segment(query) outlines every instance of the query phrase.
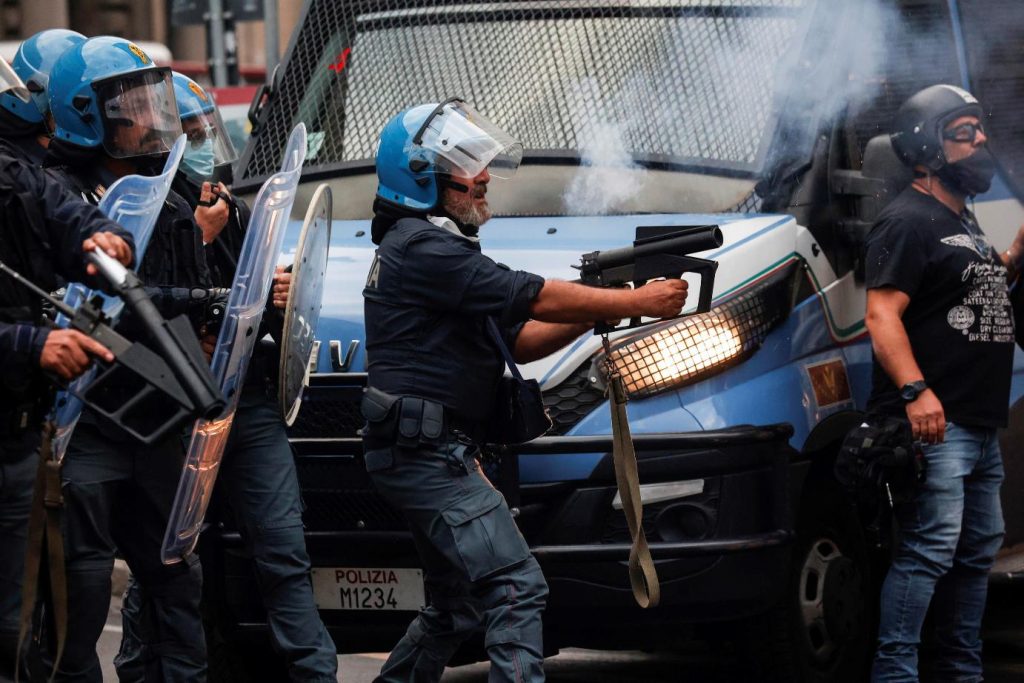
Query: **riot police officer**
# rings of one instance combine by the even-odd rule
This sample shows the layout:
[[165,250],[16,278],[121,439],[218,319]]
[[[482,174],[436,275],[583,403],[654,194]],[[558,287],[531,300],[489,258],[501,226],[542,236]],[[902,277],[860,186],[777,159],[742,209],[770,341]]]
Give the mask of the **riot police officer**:
[[[281,655],[287,670],[279,675],[302,681],[336,681],[337,672],[337,650],[317,611],[309,578],[310,560],[306,550],[301,517],[302,507],[296,469],[277,400],[278,350],[275,344],[258,344],[249,367],[232,430],[220,467],[215,495],[230,511],[254,560],[254,570],[275,649]],[[212,99],[200,85],[176,71],[173,76],[177,105],[188,144],[174,188],[196,208],[196,218],[203,231],[208,260],[216,287],[231,287],[250,212],[242,200],[231,197],[217,170],[228,168],[237,157]],[[124,632],[121,649],[115,661],[120,682],[142,681],[140,662],[145,647],[134,625],[142,607],[136,584],[130,582],[122,608]],[[280,312],[268,309],[264,319],[273,336],[280,338]],[[281,308],[287,295],[287,274],[278,274],[274,298]],[[208,334],[203,343],[211,345],[217,338]],[[216,627],[216,614],[211,614],[210,626]]]
[[0,138],[21,158],[36,166],[41,167],[52,131],[52,119],[50,115],[47,88],[50,70],[57,59],[68,49],[85,41],[85,37],[74,31],[63,29],[48,29],[33,35],[21,43],[15,55],[11,66],[26,85],[30,95],[30,101],[26,102],[11,93],[0,95]]
[[481,253],[478,230],[490,217],[487,190],[491,175],[507,177],[517,169],[523,147],[468,104],[457,99],[410,108],[391,119],[381,133],[376,160],[378,180],[371,237],[379,246],[364,289],[369,385],[363,400],[365,465],[379,493],[404,513],[423,564],[430,605],[420,612],[383,667],[377,682],[436,681],[459,644],[482,624],[486,630],[485,645],[492,665],[489,681],[532,682],[544,680],[541,618],[548,587],[502,496],[481,473],[476,457],[491,425],[495,392],[504,368],[500,346],[507,346],[518,363],[549,355],[592,327],[591,321],[678,314],[686,298],[686,284],[679,280],[656,282],[635,290],[606,290],[550,280],[499,265]]
[[[125,558],[149,605],[140,626],[151,645],[145,665],[148,680],[201,681],[205,675],[205,646],[198,606],[202,586],[198,560],[169,566],[161,563],[160,547],[184,457],[183,442],[176,434],[146,448],[86,409],[68,446],[62,476],[66,523],[64,540],[69,594],[67,640],[56,680],[101,681],[101,671],[95,647],[108,613],[111,573],[115,551]],[[148,174],[160,170],[173,143],[181,134],[169,69],[157,67],[143,50],[128,40],[107,36],[87,40],[64,53],[53,66],[48,91],[56,129],[45,162],[68,186],[94,203],[111,183],[130,173]],[[165,317],[196,311],[202,298],[193,294],[211,288],[200,232],[188,203],[171,191],[164,206],[138,272]],[[127,315],[122,325],[132,324]]]
[[[109,351],[90,338],[74,330],[55,330],[43,324],[41,300],[0,274],[0,393],[4,397],[0,409],[0,680],[13,680],[19,627],[20,601],[27,530],[42,420],[54,397],[47,373],[68,381],[85,371],[94,355],[112,361]],[[100,246],[128,266],[133,259],[132,239],[96,208],[84,204],[41,171],[1,150],[0,163],[0,260],[40,286],[48,288],[56,286],[55,275],[81,281],[87,274],[82,253]],[[27,107],[30,103],[29,92],[6,63],[0,59],[0,98],[14,97]]]

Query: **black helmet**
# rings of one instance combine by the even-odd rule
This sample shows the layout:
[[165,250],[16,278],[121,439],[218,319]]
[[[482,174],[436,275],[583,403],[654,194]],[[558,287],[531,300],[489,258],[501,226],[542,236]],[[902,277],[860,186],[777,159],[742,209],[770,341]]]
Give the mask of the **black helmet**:
[[983,110],[977,99],[967,91],[955,86],[942,84],[928,87],[911,96],[898,110],[894,116],[891,140],[894,148],[904,163],[910,166],[921,164],[934,171],[945,165],[941,132],[949,122],[961,116],[970,115],[983,119]]

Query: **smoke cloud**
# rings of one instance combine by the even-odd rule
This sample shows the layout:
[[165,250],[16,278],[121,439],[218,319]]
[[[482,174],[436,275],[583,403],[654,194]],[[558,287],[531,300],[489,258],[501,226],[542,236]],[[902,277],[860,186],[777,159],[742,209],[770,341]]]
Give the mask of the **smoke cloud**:
[[[576,84],[573,93],[573,116],[580,124],[577,135],[581,142],[581,171],[574,176],[564,196],[564,202],[569,214],[593,214],[602,215],[612,211],[635,194],[644,182],[646,171],[634,162],[627,143],[631,125],[629,120],[615,120],[596,115],[587,115],[587,102],[600,102],[600,86],[594,78],[588,78]],[[606,111],[614,111],[616,107],[609,107]]]
[[[572,86],[574,126],[581,163],[562,199],[568,214],[599,215],[616,212],[641,190],[648,174],[636,158],[661,155],[698,166],[759,172],[766,165],[768,148],[780,130],[786,144],[780,146],[787,155],[808,156],[817,132],[839,115],[853,111],[879,93],[888,61],[909,56],[893,54],[894,50],[913,50],[915,36],[904,24],[897,10],[876,0],[860,2],[792,2],[780,2],[778,12],[757,12],[710,19],[703,17],[674,18],[646,26],[635,53],[619,55],[624,63],[638,65],[632,74],[616,82],[608,75],[582,78]],[[637,31],[639,27],[623,22],[607,30]]]

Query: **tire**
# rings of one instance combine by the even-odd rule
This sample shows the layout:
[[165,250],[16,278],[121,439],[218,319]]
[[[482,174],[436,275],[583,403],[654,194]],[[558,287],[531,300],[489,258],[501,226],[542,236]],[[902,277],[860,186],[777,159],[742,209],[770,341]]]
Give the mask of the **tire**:
[[807,481],[805,498],[801,506],[785,593],[779,604],[768,612],[753,619],[746,625],[744,649],[752,680],[784,683],[859,683],[866,680],[877,631],[877,615],[881,573],[875,555],[867,546],[856,514],[841,488],[831,479]]

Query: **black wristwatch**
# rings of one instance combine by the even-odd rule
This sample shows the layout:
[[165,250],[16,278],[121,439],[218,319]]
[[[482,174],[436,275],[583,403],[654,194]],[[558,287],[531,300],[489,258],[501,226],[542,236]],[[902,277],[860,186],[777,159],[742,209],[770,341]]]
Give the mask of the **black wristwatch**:
[[916,400],[921,393],[928,388],[926,383],[923,379],[913,382],[907,383],[901,387],[899,393],[902,399],[908,403]]

